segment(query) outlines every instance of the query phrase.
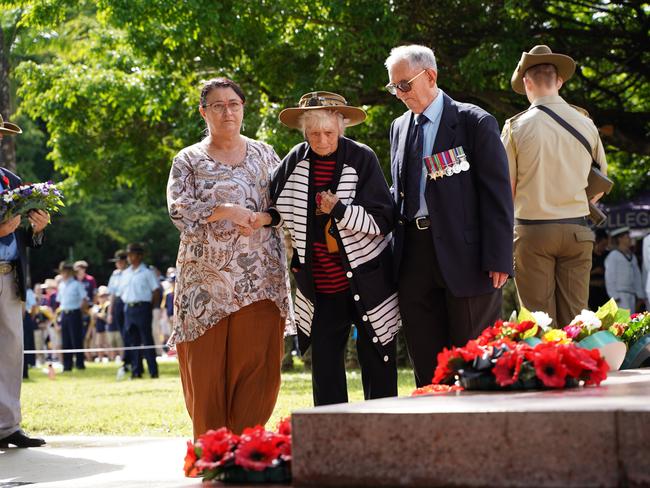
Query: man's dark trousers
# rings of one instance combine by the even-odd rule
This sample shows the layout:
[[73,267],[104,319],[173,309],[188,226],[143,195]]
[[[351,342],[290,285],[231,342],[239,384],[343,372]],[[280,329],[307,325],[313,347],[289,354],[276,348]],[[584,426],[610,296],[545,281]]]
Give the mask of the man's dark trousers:
[[[120,333],[123,340],[124,347],[129,347],[132,345],[130,335],[125,325],[125,304],[119,297],[115,297],[112,309],[112,320]],[[126,368],[131,369],[133,360],[132,362],[133,351],[125,350],[122,360]]]
[[502,293],[499,288],[490,293],[468,297],[456,297],[448,290],[441,273],[430,229],[419,230],[413,225],[409,225],[406,230],[404,250],[398,285],[400,307],[409,355],[414,369],[417,387],[421,387],[431,383],[437,363],[437,355],[445,347],[465,345],[467,341],[477,338],[484,329],[494,323],[501,314]]
[[[127,304],[125,308],[125,324],[131,340],[131,345],[136,346],[142,345],[146,346],[150,346],[154,345],[152,330],[152,306],[150,302],[139,302],[135,304]],[[156,359],[155,349],[149,349],[134,351],[131,356],[132,374],[135,377],[141,377],[143,372],[142,363],[142,356],[146,359],[150,377],[158,377],[158,369]]]
[[[81,309],[76,309],[62,312],[61,321],[62,345],[64,349],[83,349],[83,327]],[[76,359],[76,365],[77,369],[85,369],[83,351],[76,353],[63,353],[63,367],[64,371],[71,371],[73,366],[73,354]]]

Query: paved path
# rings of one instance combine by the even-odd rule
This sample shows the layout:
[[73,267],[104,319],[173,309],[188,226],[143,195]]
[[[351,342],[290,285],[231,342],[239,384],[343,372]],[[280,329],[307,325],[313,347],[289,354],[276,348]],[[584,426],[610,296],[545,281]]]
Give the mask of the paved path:
[[178,438],[155,438],[100,436],[96,437],[74,436],[47,436],[46,440],[48,444],[42,448],[24,449],[12,448],[0,451],[0,488],[11,488],[21,486],[40,488],[125,488],[135,487],[188,488],[201,486],[200,480],[186,479],[182,471],[184,454],[186,450],[186,439]]

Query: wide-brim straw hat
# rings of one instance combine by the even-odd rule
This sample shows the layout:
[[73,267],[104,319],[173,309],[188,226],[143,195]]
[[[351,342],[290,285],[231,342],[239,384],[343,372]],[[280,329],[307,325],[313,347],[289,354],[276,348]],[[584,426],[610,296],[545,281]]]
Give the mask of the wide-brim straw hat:
[[348,105],[346,99],[340,95],[332,92],[322,91],[317,91],[304,94],[300,99],[297,107],[287,108],[281,111],[278,118],[284,125],[291,128],[300,129],[299,118],[303,113],[312,110],[331,110],[343,114],[345,126],[348,127],[360,124],[366,119],[366,112],[361,108]]
[[2,115],[0,113],[0,134],[6,134],[13,135],[22,133],[22,129],[18,125],[8,122],[4,122]]
[[511,86],[516,93],[524,95],[526,94],[523,81],[524,73],[531,67],[542,64],[551,64],[555,66],[558,72],[558,76],[565,82],[571,78],[575,71],[576,67],[576,63],[571,57],[561,54],[553,53],[549,47],[545,45],[536,45],[528,52],[523,52],[520,60],[511,78]]

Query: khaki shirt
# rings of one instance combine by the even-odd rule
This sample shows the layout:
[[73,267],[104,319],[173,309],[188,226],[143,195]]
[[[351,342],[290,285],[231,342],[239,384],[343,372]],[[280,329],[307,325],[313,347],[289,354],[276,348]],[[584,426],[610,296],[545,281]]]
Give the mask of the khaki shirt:
[[[585,111],[570,105],[558,95],[537,98],[528,110],[508,119],[504,126],[501,137],[507,153],[511,180],[515,189],[514,202],[516,218],[536,220],[544,220],[581,217],[589,214],[587,197],[585,191],[592,158],[600,164],[604,174],[607,168],[604,150],[597,129]],[[590,144],[593,154],[589,155],[584,146],[569,132],[543,111],[531,108],[537,105],[545,105],[565,120],[584,136]]]

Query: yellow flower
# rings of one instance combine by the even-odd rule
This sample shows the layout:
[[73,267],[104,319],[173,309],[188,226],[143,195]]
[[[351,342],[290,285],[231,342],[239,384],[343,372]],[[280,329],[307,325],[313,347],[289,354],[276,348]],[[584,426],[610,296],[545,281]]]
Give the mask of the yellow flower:
[[542,342],[557,342],[563,344],[571,343],[571,339],[568,338],[566,332],[560,329],[551,329],[542,336]]

